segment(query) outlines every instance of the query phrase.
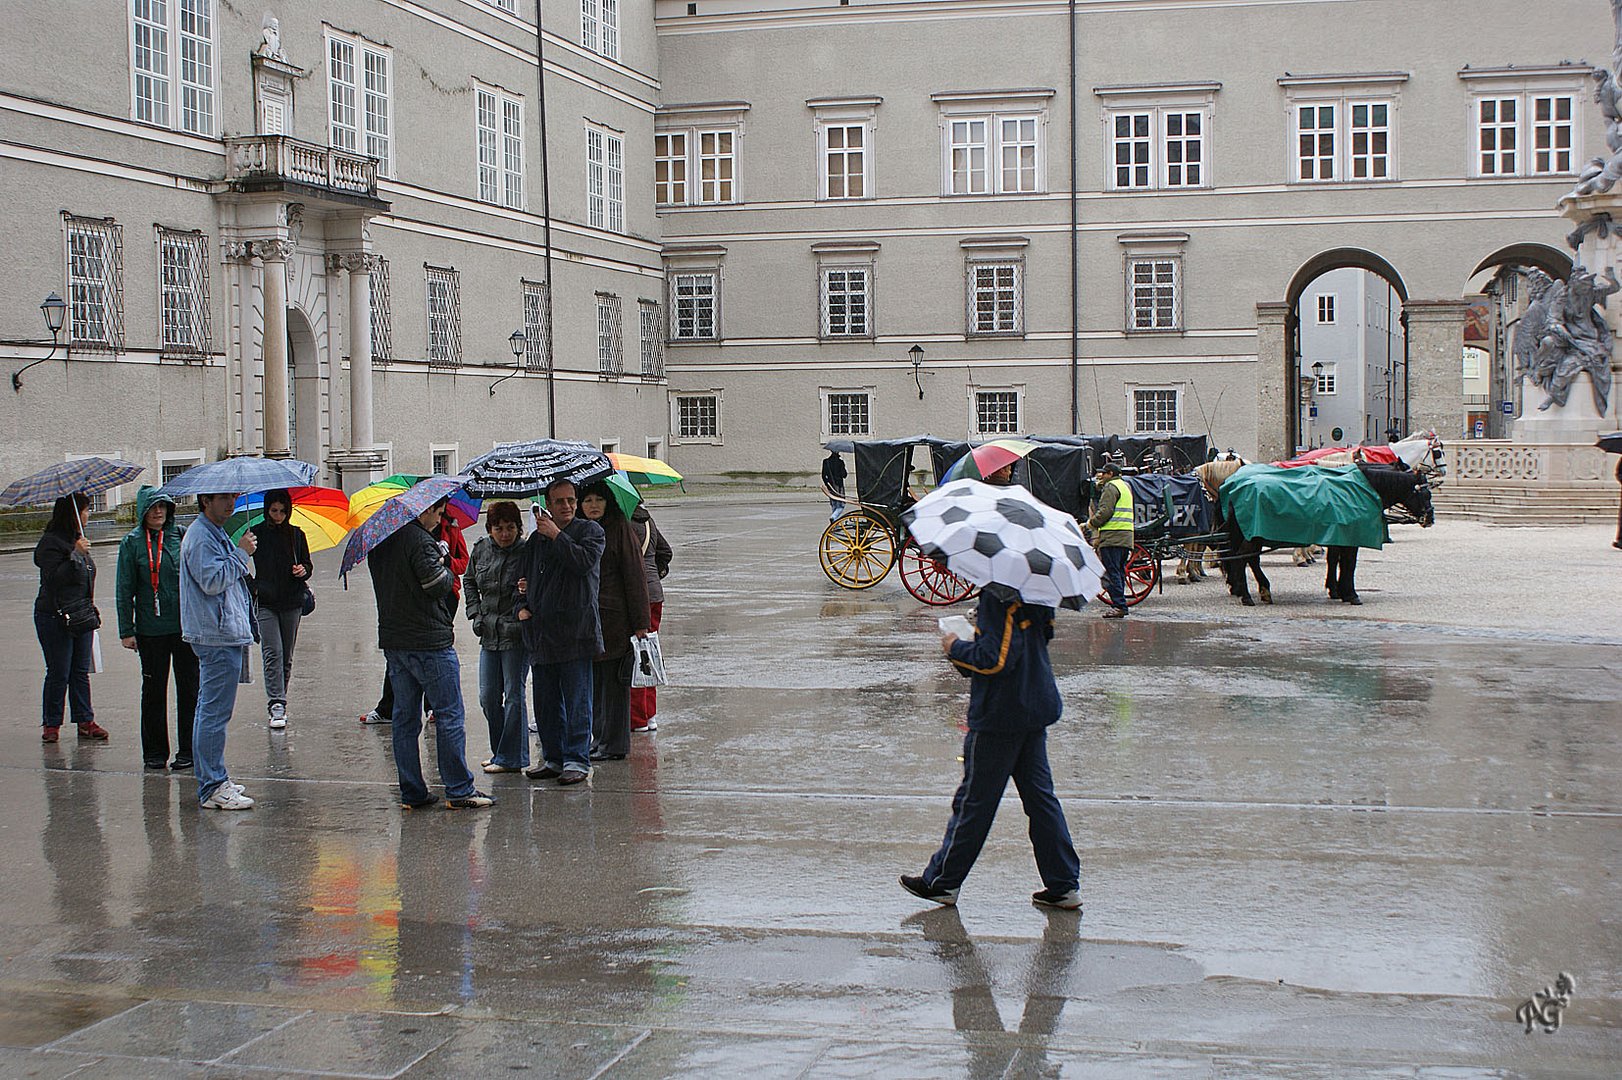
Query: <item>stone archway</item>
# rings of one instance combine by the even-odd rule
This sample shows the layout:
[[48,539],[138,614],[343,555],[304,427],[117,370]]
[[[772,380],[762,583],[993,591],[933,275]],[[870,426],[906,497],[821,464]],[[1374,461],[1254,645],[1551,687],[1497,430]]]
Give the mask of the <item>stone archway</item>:
[[1566,252],[1543,244],[1520,243],[1503,246],[1481,261],[1471,273],[1461,293],[1470,307],[1464,342],[1465,367],[1460,376],[1465,406],[1464,438],[1508,439],[1513,416],[1519,405],[1519,381],[1511,351],[1516,327],[1528,301],[1527,272],[1534,269],[1561,282],[1569,277],[1574,262]]
[[291,452],[295,458],[321,465],[325,456],[326,436],[320,359],[316,334],[309,319],[298,306],[290,306],[287,310],[288,375],[290,383],[288,414]]

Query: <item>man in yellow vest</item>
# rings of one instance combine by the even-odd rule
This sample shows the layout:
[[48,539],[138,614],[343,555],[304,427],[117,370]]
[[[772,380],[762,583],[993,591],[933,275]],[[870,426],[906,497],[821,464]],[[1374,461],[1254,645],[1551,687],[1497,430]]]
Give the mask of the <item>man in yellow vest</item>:
[[1095,535],[1094,545],[1105,568],[1104,582],[1111,606],[1103,613],[1103,618],[1124,618],[1127,613],[1125,590],[1125,567],[1134,546],[1134,504],[1130,488],[1120,474],[1120,467],[1114,461],[1105,461],[1098,471],[1099,492],[1097,509],[1086,525]]

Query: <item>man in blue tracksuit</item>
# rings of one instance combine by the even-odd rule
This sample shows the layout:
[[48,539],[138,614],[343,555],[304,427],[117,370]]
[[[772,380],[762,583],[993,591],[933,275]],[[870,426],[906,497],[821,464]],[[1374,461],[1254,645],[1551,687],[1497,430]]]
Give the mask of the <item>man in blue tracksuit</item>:
[[916,896],[943,905],[955,905],[961,885],[984,845],[1009,778],[1013,779],[1030,822],[1029,834],[1044,888],[1031,896],[1036,905],[1079,910],[1079,863],[1053,783],[1046,750],[1046,728],[1059,719],[1062,709],[1046,646],[1053,633],[1054,609],[1025,603],[1011,590],[992,584],[980,593],[975,639],[963,642],[948,633],[941,644],[953,667],[972,680],[967,734],[964,743],[964,777],[953,799],[952,814],[942,845],[920,876],[902,875],[901,885]]

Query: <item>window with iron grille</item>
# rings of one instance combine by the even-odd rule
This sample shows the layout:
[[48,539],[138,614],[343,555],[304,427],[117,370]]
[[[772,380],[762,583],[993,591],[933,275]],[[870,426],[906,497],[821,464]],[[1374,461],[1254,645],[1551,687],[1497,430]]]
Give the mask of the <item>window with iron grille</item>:
[[63,213],[66,235],[66,271],[68,291],[68,337],[70,348],[79,350],[118,351],[124,349],[122,230],[113,219],[91,219]]
[[204,463],[200,454],[186,454],[182,452],[170,453],[159,452],[160,474],[160,486],[167,484],[189,469]]
[[829,392],[826,396],[826,416],[825,429],[829,435],[852,436],[866,436],[871,435],[870,394],[866,392]]
[[1157,389],[1134,389],[1133,394],[1134,433],[1141,434],[1175,433],[1179,431],[1179,392],[1175,388]]
[[550,336],[550,295],[546,283],[521,279],[521,293],[525,339],[524,366],[530,370],[550,370],[552,363]]
[[992,335],[1015,335],[1023,333],[1022,267],[1019,261],[969,262],[968,267],[968,297],[967,334],[971,336]]
[[[133,114],[138,121],[212,137],[215,126],[214,0],[131,0],[131,33],[134,105]],[[178,110],[172,107],[178,84]]]
[[582,0],[582,40],[585,47],[609,59],[617,60],[619,56],[619,33],[618,0]]
[[332,147],[377,158],[379,171],[387,175],[392,175],[392,61],[390,52],[360,38],[328,31],[329,142]]
[[661,306],[657,300],[641,299],[639,306],[641,378],[653,380],[662,379],[665,373],[663,320]]
[[622,317],[620,296],[600,293],[596,297],[597,321],[597,346],[600,378],[618,379],[623,373]]
[[207,238],[199,232],[184,232],[160,228],[158,234],[160,261],[160,336],[164,355],[205,356],[211,351],[208,293],[208,260]]
[[994,391],[976,390],[974,396],[976,433],[983,435],[1017,434],[1020,429],[1020,393],[1015,390],[998,390]]
[[1180,330],[1180,260],[1175,257],[1128,258],[1129,297],[1128,328],[1133,331]]
[[827,266],[820,269],[823,314],[822,333],[824,337],[871,337],[873,333],[871,306],[872,271],[870,267]]
[[698,395],[683,395],[675,397],[675,436],[682,439],[718,439],[720,435],[719,414],[719,396],[712,394]]
[[588,126],[586,133],[587,139],[588,225],[622,233],[625,228],[624,203],[623,138],[600,128]]
[[371,326],[372,356],[374,363],[386,364],[393,359],[392,314],[388,260],[380,256],[371,256],[368,261],[371,296]]
[[427,292],[428,360],[430,367],[459,367],[462,361],[462,348],[460,322],[459,272],[454,269],[426,266]]
[[431,472],[435,475],[451,475],[454,468],[455,451],[446,449],[433,449],[431,453]]
[[718,339],[719,333],[719,271],[703,271],[674,274],[670,276],[671,315],[671,341],[702,341]]

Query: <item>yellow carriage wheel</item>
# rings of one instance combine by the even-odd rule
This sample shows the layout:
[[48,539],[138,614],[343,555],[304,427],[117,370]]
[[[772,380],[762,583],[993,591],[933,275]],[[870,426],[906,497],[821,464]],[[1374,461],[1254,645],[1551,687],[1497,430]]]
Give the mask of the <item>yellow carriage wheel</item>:
[[858,590],[872,587],[886,576],[895,560],[895,537],[887,522],[863,510],[857,509],[849,512],[829,523],[821,537],[819,552],[822,568],[830,580],[848,589]]

